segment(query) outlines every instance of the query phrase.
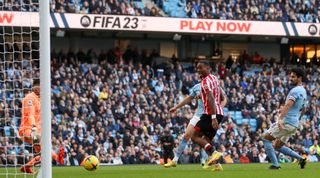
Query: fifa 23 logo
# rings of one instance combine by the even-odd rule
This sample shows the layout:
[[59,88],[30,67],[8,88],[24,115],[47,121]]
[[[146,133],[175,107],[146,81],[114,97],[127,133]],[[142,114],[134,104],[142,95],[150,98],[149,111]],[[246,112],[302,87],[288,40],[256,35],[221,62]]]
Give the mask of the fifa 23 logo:
[[85,15],[81,17],[80,22],[83,27],[88,28],[88,27],[95,28],[118,29],[137,29],[139,26],[139,19],[136,17],[125,17],[105,16],[91,16]]

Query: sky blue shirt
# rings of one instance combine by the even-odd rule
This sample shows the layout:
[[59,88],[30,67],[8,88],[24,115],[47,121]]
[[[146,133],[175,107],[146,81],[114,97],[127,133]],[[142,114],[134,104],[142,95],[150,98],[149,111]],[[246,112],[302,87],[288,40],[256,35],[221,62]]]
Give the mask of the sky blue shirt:
[[194,98],[198,96],[199,98],[197,99],[198,105],[197,112],[194,114],[198,117],[202,117],[201,116],[204,112],[204,107],[201,97],[201,86],[199,82],[198,84],[197,84],[193,87],[190,89],[190,92],[189,97],[190,95],[193,99]]
[[297,86],[290,90],[290,91],[286,99],[286,104],[290,99],[293,100],[295,102],[293,106],[290,109],[284,119],[284,123],[286,123],[298,128],[299,128],[299,120],[301,113],[302,110],[305,106],[307,99],[307,94],[305,88],[302,86]]

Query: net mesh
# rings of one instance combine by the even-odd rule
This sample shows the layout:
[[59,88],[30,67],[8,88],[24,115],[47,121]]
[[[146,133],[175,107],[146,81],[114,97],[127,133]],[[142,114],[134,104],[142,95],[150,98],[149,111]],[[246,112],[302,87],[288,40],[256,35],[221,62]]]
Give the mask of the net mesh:
[[[39,79],[40,75],[39,66],[39,29],[23,25],[25,26],[1,26],[0,29],[0,110],[0,177],[10,178],[23,177],[36,177],[38,168],[33,167],[33,174],[28,174],[20,172],[20,167],[26,163],[35,156],[32,146],[22,141],[19,135],[19,128],[21,123],[22,109],[22,104],[21,102],[25,95],[32,91],[33,83],[34,79]],[[32,0],[0,0],[0,23],[4,23],[5,20],[8,20],[8,11],[14,13],[28,11],[38,11],[38,1]],[[24,18],[18,16],[15,17]]]

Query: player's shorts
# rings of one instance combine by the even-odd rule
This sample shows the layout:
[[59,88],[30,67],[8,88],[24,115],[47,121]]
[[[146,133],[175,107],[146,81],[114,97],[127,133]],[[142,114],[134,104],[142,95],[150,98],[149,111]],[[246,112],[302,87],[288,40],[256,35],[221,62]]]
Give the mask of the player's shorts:
[[[216,133],[216,131],[212,126],[212,120],[211,115],[204,114],[200,117],[200,121],[198,122],[197,123],[195,127],[195,131],[201,133],[207,137],[211,140],[213,139]],[[223,115],[217,115],[217,120],[219,125],[221,123],[223,119]]]
[[199,117],[195,115],[194,115],[190,121],[189,120],[189,125],[192,125],[194,128],[199,121],[200,121],[200,117]]
[[267,132],[268,133],[273,137],[277,139],[278,139],[284,143],[286,143],[288,141],[290,137],[296,133],[297,129],[297,128],[291,125],[283,123],[283,128],[284,129],[280,130],[277,123],[273,123]]

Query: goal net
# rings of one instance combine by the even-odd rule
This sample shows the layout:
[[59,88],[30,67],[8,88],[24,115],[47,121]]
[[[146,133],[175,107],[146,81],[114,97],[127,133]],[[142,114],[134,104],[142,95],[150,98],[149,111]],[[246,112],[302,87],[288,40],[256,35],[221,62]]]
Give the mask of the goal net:
[[33,142],[27,142],[22,139],[19,133],[22,119],[22,99],[29,93],[33,92],[34,81],[40,78],[39,53],[39,28],[31,24],[36,20],[26,14],[39,11],[38,1],[32,0],[0,0],[0,99],[0,178],[32,177],[36,177],[40,167],[31,166],[33,173],[29,174],[21,171],[21,167],[26,164],[32,159],[41,153],[35,151]]

